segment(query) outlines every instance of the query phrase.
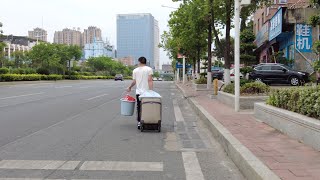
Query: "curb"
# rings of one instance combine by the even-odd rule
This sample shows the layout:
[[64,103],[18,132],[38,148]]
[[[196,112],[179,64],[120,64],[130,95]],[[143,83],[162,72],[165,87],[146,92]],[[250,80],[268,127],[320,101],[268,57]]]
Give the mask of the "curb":
[[[213,117],[202,107],[198,103],[194,98],[188,98],[188,101],[197,114],[200,118],[206,125],[209,129],[213,135],[223,147],[227,154],[233,161],[237,166],[244,176],[249,180],[280,180],[280,178],[273,172],[248,149],[238,140],[219,122]],[[183,95],[187,98],[184,90],[177,84],[176,85],[180,91],[182,91]]]

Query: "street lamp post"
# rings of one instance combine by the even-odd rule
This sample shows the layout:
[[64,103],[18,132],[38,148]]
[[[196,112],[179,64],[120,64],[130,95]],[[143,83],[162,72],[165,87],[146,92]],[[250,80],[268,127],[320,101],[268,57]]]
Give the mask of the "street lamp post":
[[235,57],[234,61],[235,67],[235,110],[237,113],[240,109],[240,67],[240,16],[241,6],[245,6],[250,4],[252,2],[249,0],[235,0],[235,5],[234,3],[235,11],[235,34]]

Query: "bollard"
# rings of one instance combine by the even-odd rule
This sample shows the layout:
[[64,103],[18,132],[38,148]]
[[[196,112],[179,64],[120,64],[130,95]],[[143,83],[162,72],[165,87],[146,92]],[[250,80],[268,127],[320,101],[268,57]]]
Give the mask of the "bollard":
[[214,79],[214,84],[213,82],[214,86],[214,95],[218,95],[218,79]]

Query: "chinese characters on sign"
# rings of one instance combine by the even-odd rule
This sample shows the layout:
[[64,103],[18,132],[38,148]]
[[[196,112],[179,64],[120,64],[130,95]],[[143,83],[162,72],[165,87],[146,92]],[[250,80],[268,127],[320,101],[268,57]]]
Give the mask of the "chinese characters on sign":
[[269,35],[269,41],[273,40],[275,38],[280,34],[281,34],[282,30],[282,8],[280,8],[275,15],[271,18],[270,22]]
[[304,52],[312,52],[312,27],[310,25],[300,24],[296,24],[296,47],[299,51]]

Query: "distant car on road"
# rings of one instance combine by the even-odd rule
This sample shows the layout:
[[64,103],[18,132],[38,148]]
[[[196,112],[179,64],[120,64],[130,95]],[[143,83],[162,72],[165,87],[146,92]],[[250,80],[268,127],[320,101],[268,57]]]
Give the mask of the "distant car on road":
[[158,81],[163,81],[163,79],[162,78],[158,78]]
[[212,70],[212,79],[215,79],[222,80],[224,76],[224,69],[221,67],[212,67],[211,72]]
[[[235,79],[235,69],[231,69],[230,72],[230,79],[233,83]],[[244,78],[243,77],[243,75],[240,71],[240,79]]]
[[292,86],[296,86],[309,82],[309,73],[304,72],[300,71],[296,71],[289,67],[285,65],[276,63],[263,63],[265,64],[260,64],[254,67],[254,71],[249,74],[249,78],[254,80],[257,81],[268,83],[280,83],[291,84]]
[[123,75],[121,74],[116,74],[114,80],[116,81],[120,80],[123,81]]
[[155,77],[153,77],[153,81],[157,81],[158,79]]

